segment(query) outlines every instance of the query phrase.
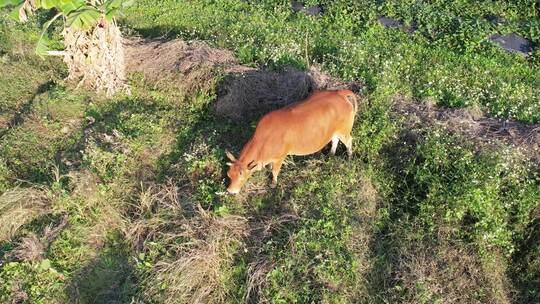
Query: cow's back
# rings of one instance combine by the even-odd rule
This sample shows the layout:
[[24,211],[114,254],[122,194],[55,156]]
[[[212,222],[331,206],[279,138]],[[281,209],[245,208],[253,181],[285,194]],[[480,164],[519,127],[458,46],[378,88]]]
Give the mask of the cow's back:
[[354,120],[355,106],[348,101],[346,96],[354,94],[350,91],[346,90],[334,91],[316,92],[305,100],[269,113],[262,118],[257,127],[253,139],[262,145],[260,152],[262,158],[271,158],[288,154],[303,155],[314,153],[322,149],[332,138],[337,133],[349,133]]

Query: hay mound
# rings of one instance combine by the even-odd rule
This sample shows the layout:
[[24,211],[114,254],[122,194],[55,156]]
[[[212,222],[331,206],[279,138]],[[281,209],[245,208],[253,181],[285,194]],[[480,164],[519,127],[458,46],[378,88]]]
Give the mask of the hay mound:
[[211,67],[215,68],[222,67],[228,70],[232,70],[239,65],[232,52],[223,49],[213,48],[202,42],[196,42],[190,43],[180,40],[172,40],[168,41],[159,39],[152,40],[142,39],[127,39],[125,42],[126,70],[130,72],[142,72],[147,77],[153,79],[157,79],[165,73],[178,72],[183,74],[187,74],[203,67]]
[[233,119],[246,119],[250,120],[258,117],[270,111],[287,105],[305,98],[314,90],[319,90],[350,89],[359,93],[362,89],[362,84],[358,83],[342,81],[324,74],[316,67],[311,67],[307,72],[289,67],[280,72],[265,70],[255,70],[233,74],[226,78],[221,87],[221,92],[218,92],[218,99],[216,105],[216,111],[218,115]]
[[249,71],[244,73],[233,74],[226,78],[222,84],[218,93],[218,98],[215,109],[218,115],[233,119],[252,119],[271,110],[305,98],[313,88],[312,81],[307,73],[294,69],[286,69],[282,73],[260,70]]

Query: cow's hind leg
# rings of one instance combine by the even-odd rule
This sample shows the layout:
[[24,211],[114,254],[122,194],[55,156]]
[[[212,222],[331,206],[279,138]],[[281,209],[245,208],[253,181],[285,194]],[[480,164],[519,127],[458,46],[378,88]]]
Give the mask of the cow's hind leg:
[[338,136],[333,136],[331,141],[332,145],[331,147],[331,151],[330,151],[332,155],[335,155],[336,151],[339,141],[340,140]]
[[272,188],[276,187],[277,183],[277,178],[279,174],[280,170],[284,160],[284,158],[282,158],[277,160],[272,163],[272,182],[271,186]]
[[352,137],[349,133],[348,135],[341,135],[339,136],[339,140],[343,142],[345,145],[347,149],[348,158],[351,159],[352,157]]

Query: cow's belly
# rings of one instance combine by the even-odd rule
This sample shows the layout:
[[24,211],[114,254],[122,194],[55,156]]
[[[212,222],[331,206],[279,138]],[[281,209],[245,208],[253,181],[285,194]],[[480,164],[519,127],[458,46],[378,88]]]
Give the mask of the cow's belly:
[[312,154],[317,152],[321,150],[330,142],[332,138],[333,133],[332,135],[324,136],[323,137],[319,136],[311,138],[309,137],[302,137],[298,139],[298,140],[290,150],[288,154],[293,155],[299,155],[299,156]]

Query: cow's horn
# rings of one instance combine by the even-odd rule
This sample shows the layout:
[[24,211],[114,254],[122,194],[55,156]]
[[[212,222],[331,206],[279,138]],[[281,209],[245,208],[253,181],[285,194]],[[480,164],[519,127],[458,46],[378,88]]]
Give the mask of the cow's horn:
[[228,151],[226,151],[226,154],[229,159],[234,162],[236,161],[236,158]]

